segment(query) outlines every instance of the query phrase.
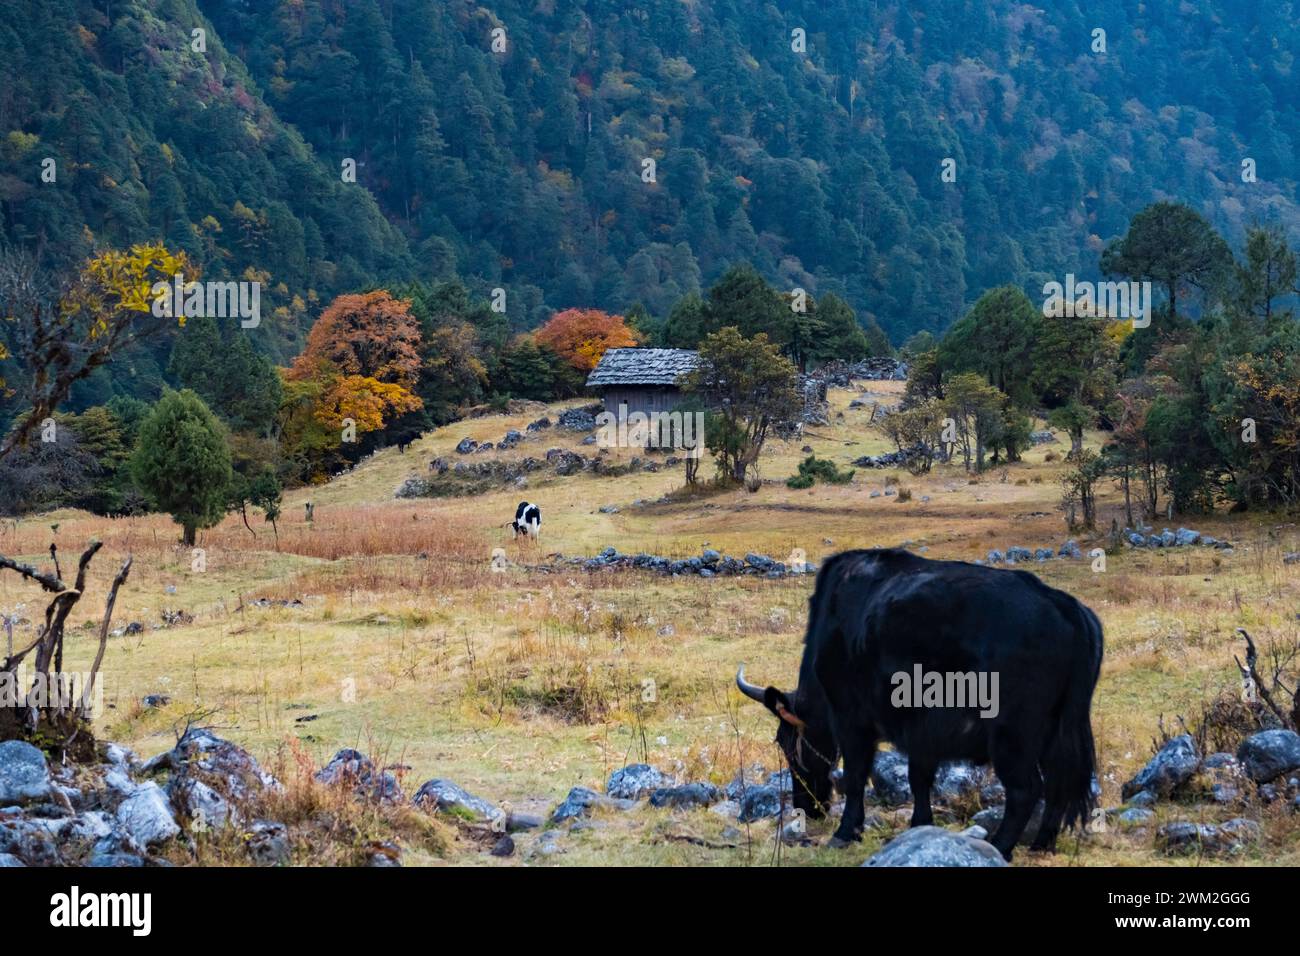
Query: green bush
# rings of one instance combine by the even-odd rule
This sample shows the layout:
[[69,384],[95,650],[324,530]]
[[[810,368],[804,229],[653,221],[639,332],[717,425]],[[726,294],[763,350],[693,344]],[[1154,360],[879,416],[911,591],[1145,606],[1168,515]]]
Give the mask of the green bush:
[[855,470],[840,471],[831,460],[817,459],[815,455],[810,455],[798,465],[798,474],[787,480],[787,486],[793,489],[805,489],[811,487],[818,480],[831,484],[845,484],[852,480]]

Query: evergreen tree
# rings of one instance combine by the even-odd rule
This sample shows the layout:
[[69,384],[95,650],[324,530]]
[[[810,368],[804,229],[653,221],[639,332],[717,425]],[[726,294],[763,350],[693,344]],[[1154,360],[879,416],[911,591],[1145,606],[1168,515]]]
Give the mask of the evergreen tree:
[[194,546],[197,529],[212,527],[220,521],[226,510],[229,485],[232,477],[231,457],[223,425],[193,390],[166,392],[141,426],[138,443],[131,461],[131,468],[136,482],[154,507],[170,514],[183,529],[183,545]]

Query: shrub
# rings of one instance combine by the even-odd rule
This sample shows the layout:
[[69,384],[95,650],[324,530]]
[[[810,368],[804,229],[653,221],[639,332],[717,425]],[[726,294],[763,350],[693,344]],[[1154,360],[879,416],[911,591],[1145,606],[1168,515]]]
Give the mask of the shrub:
[[805,489],[811,487],[818,480],[831,484],[844,484],[850,481],[855,473],[853,469],[841,472],[831,460],[819,459],[814,455],[810,455],[798,465],[798,474],[787,480],[787,486],[793,489]]

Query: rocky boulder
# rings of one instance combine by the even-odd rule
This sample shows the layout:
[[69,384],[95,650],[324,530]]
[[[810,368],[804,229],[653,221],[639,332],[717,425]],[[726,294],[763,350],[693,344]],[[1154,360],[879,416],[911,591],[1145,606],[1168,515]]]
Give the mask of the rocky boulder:
[[48,765],[42,751],[28,743],[16,740],[0,741],[0,806],[18,805],[47,799],[51,797],[52,786]]
[[934,826],[924,826],[910,829],[893,839],[862,865],[870,867],[1005,867],[1009,864],[992,845],[981,839],[956,833]]
[[1275,729],[1259,732],[1246,738],[1239,747],[1237,757],[1247,775],[1257,783],[1269,782],[1300,767],[1300,736],[1290,730]]
[[374,799],[383,802],[401,802],[404,798],[400,787],[393,774],[376,768],[370,759],[355,749],[346,748],[337,752],[328,764],[315,774],[315,779],[328,785],[352,786],[359,797]]
[[654,791],[671,785],[672,781],[656,768],[647,764],[633,764],[614,772],[607,783],[606,792],[608,796],[618,799],[638,799]]
[[451,781],[443,779],[431,779],[420,786],[412,800],[413,805],[432,810],[457,811],[469,814],[479,821],[488,821],[496,818],[500,812],[499,808],[487,800],[470,793]]
[[1161,796],[1169,796],[1191,779],[1200,765],[1201,757],[1191,736],[1184,734],[1167,742],[1134,778],[1123,785],[1121,794],[1126,798],[1144,790],[1150,790]]
[[118,821],[136,843],[143,847],[151,847],[174,837],[180,833],[180,828],[173,816],[169,802],[163,791],[155,782],[149,781],[140,786],[118,806],[116,817]]

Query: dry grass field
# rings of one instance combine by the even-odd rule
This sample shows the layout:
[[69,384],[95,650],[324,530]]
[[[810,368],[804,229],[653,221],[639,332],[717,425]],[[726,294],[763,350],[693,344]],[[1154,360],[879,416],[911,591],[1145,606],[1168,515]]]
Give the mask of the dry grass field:
[[[764,486],[649,503],[683,485],[681,467],[617,477],[529,477],[530,485],[463,498],[396,500],[394,489],[464,437],[495,441],[541,414],[487,416],[454,424],[422,438],[405,455],[388,448],[327,485],[288,495],[277,537],[256,517],[254,538],[236,516],[201,535],[207,569],[197,573],[166,516],[110,521],[71,511],[42,516],[0,528],[0,553],[40,562],[54,539],[66,567],[91,537],[106,542],[69,631],[73,669],[86,669],[96,643],[86,623],[98,614],[108,582],[128,551],[136,560],[113,625],[141,622],[144,630],[110,640],[99,737],[121,741],[145,758],[170,747],[188,721],[206,722],[275,768],[326,760],[340,747],[355,747],[398,769],[407,794],[431,777],[446,777],[493,801],[545,814],[576,784],[601,789],[610,772],[638,760],[690,779],[726,784],[743,765],[780,766],[771,717],[736,693],[731,680],[741,660],[754,680],[789,685],[796,675],[811,579],[664,577],[632,571],[540,570],[550,554],[593,555],[605,546],[685,558],[708,546],[737,557],[754,550],[781,560],[799,548],[814,562],[841,549],[910,543],[930,557],[976,559],[995,546],[1058,547],[1067,537],[1059,504],[1060,444],[1035,447],[1024,462],[971,480],[955,465],[918,478],[900,471],[858,471],[851,484],[792,491],[784,485],[808,446],[841,465],[889,446],[867,423],[869,410],[848,408],[856,390],[831,390],[832,421],[793,443],[773,442],[761,462]],[[1233,553],[1194,548],[1112,553],[1102,574],[1084,560],[1046,562],[1031,569],[1091,605],[1106,626],[1106,658],[1093,712],[1105,806],[1120,804],[1119,787],[1149,758],[1161,718],[1167,730],[1196,720],[1216,694],[1238,694],[1236,626],[1246,626],[1260,643],[1294,639],[1300,566],[1282,564],[1282,552],[1300,549],[1300,531],[1276,518],[1219,516],[1190,525],[1236,543]],[[564,836],[562,853],[531,858],[527,834],[516,857],[498,861],[467,833],[407,855],[406,863],[515,865],[532,858],[549,864],[857,865],[883,838],[870,831],[863,846],[846,850],[780,845],[766,820],[724,838],[731,821],[711,812],[643,808],[597,812],[596,826]],[[1166,859],[1153,850],[1152,835],[1115,832],[1065,837],[1053,858],[1017,854],[1017,866],[1204,862]],[[1266,838],[1238,863],[1300,864],[1300,834],[1287,809],[1252,807]],[[504,526],[523,497],[542,506],[544,521],[540,545],[515,544]],[[25,601],[29,618],[43,608],[39,594],[10,574],[0,577],[0,608]],[[505,454],[542,456],[549,447],[581,449],[572,433],[549,429]],[[1159,819],[1224,819],[1238,813],[1202,805],[1160,804]],[[909,501],[869,495],[892,478],[913,493]],[[1105,488],[1100,512],[1106,528],[1119,505],[1116,491]],[[158,627],[166,609],[185,609],[193,623]],[[494,574],[489,555],[503,546],[514,566]],[[884,401],[897,399],[895,383],[869,383]],[[140,698],[165,693],[170,704],[145,711]],[[833,823],[809,824],[813,837],[828,836]],[[316,520],[303,520],[310,499]]]

